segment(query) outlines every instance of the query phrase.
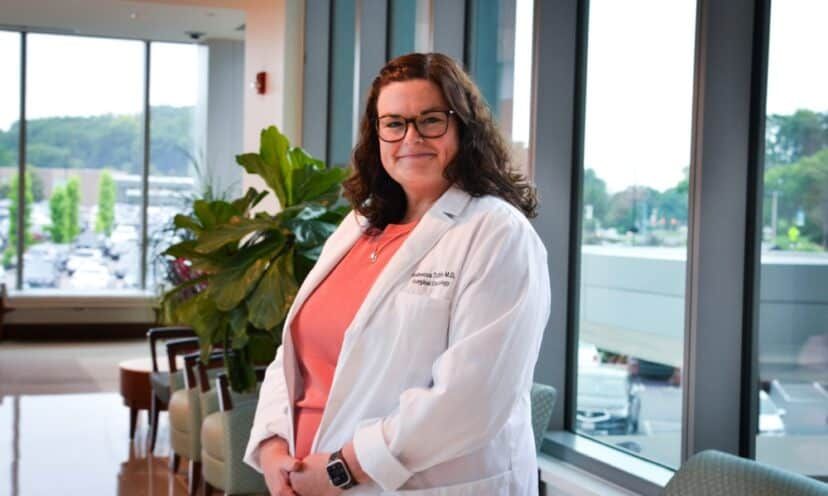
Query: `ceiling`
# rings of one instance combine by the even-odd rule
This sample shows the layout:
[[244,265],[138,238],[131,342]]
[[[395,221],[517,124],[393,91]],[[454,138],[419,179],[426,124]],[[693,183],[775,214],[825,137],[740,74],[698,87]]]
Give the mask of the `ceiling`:
[[[0,5],[0,29],[125,38],[160,41],[189,42],[217,39],[243,40],[245,17],[243,0],[1,0]],[[198,37],[189,33],[201,33]]]

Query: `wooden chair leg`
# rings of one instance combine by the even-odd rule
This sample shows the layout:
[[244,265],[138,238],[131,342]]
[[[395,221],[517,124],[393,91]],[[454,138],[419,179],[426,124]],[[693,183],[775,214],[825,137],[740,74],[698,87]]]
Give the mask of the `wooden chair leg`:
[[199,486],[200,488],[201,474],[201,463],[190,460],[188,466],[188,496],[196,496]]
[[153,394],[152,396],[150,412],[148,416],[150,424],[149,444],[149,453],[153,454],[156,442],[158,427],[158,420],[161,407],[161,401]]
[[203,482],[203,496],[212,496],[212,494],[215,488],[208,482],[205,479]]
[[181,459],[180,455],[176,454],[175,452],[171,453],[170,462],[170,469],[173,474],[177,473],[178,469]]
[[135,435],[137,421],[138,409],[130,407],[130,440],[133,440]]

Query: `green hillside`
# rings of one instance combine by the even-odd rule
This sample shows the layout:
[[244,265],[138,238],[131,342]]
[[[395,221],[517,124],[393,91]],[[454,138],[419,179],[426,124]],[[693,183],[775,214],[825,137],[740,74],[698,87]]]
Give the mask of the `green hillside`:
[[[142,115],[106,115],[87,117],[60,117],[33,119],[28,120],[28,138],[27,163],[36,167],[49,168],[107,168],[138,174],[142,168]],[[191,164],[193,115],[193,107],[180,107],[158,106],[151,109],[151,169],[155,175],[189,175],[188,168]],[[17,162],[19,123],[15,123],[7,132],[0,131],[0,166],[16,166]]]

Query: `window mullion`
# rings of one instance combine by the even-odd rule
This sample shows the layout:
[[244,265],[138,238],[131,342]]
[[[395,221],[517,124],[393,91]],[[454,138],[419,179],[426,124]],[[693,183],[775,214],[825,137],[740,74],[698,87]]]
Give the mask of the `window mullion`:
[[150,154],[150,73],[151,51],[151,42],[147,41],[145,43],[144,65],[143,118],[142,187],[141,230],[140,268],[139,266],[141,285],[141,289],[146,289],[147,277],[148,235],[149,176]]

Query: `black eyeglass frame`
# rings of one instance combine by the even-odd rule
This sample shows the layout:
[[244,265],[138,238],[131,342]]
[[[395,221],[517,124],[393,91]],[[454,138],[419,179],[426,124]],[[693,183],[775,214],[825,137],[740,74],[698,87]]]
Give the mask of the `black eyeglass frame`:
[[[425,139],[435,139],[443,136],[448,132],[449,122],[452,115],[456,115],[455,111],[451,109],[445,110],[429,110],[409,119],[401,116],[394,116],[404,122],[404,130],[402,135],[399,139],[391,140],[386,139],[381,136],[380,127],[380,122],[382,117],[390,117],[388,116],[377,117],[376,122],[376,129],[378,138],[382,141],[390,143],[394,143],[404,140],[409,128],[409,123],[413,124],[414,128],[421,137]],[[417,119],[426,114],[430,114],[432,113],[442,113],[446,115],[446,126],[442,133],[435,135],[426,135],[422,133],[417,124]]]

